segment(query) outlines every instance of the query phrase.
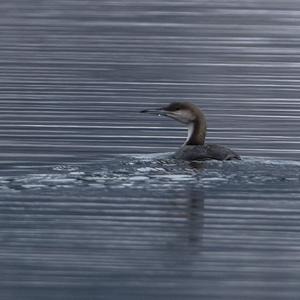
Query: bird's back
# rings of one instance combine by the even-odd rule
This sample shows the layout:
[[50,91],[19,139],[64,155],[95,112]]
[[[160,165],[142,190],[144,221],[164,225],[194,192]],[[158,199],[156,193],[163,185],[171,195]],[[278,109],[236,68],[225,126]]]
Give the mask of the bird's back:
[[220,145],[214,144],[205,144],[203,145],[185,145],[180,148],[174,155],[175,158],[178,159],[186,160],[190,161],[195,160],[207,160],[211,159],[220,160],[224,160],[241,159],[239,155],[230,149],[226,147]]

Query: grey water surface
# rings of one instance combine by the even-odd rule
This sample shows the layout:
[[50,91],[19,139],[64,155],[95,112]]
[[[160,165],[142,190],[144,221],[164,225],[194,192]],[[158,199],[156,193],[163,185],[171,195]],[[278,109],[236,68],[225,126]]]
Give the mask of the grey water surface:
[[[55,0],[49,1],[12,0],[0,2],[0,242],[0,299],[10,300],[87,299],[300,299],[300,128],[300,2],[296,0],[171,0],[124,0],[120,1],[90,0]],[[186,130],[173,120],[139,114],[140,109],[158,107],[177,100],[189,100],[202,107],[208,118],[208,141],[229,146],[242,156],[242,161],[220,162],[182,162],[167,158],[185,141]]]

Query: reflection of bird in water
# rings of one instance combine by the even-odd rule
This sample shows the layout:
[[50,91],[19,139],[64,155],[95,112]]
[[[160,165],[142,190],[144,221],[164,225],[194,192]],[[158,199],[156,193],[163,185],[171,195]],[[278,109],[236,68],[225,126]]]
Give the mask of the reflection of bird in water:
[[195,242],[199,240],[199,237],[202,237],[202,233],[204,218],[204,192],[200,190],[200,192],[197,188],[196,190],[192,190],[188,192],[189,196],[189,201],[187,205],[187,210],[188,228],[189,226],[188,233],[189,241],[191,242]]
[[206,119],[204,114],[198,107],[191,103],[187,102],[173,102],[167,106],[157,109],[142,110],[141,113],[146,113],[170,117],[188,126],[188,136],[186,141],[183,145],[174,155],[175,158],[185,160],[209,160],[207,159],[225,160],[240,159],[240,156],[229,148],[215,144],[205,144],[206,130]]

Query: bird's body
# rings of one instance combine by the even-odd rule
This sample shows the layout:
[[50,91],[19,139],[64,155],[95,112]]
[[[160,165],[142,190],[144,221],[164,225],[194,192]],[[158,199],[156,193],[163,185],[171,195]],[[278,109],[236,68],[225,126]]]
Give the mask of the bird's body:
[[207,160],[211,159],[220,160],[225,160],[240,159],[240,156],[229,148],[215,144],[209,144],[205,143],[206,133],[207,128],[205,115],[198,107],[191,103],[187,102],[174,102],[163,108],[142,111],[143,113],[147,113],[166,116],[174,119],[184,124],[188,127],[188,136],[186,142],[174,153],[173,157],[177,159],[192,161],[195,160]]
[[205,144],[203,145],[184,145],[175,152],[173,156],[174,158],[184,160],[190,161],[197,160],[207,160],[211,159],[220,160],[225,160],[240,159],[240,156],[236,153],[227,147],[215,144]]

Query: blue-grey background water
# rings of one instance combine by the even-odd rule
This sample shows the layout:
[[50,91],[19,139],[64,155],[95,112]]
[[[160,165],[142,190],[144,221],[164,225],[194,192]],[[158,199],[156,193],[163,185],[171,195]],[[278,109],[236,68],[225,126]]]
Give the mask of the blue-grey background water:
[[[300,86],[300,4],[298,0],[171,0],[131,0],[113,1],[55,0],[49,1],[12,0],[0,2],[0,144],[1,150],[0,195],[0,299],[280,299],[300,299],[300,171],[299,152]],[[196,103],[205,111],[208,121],[208,141],[227,145],[243,155],[242,162],[223,162],[187,163],[164,159],[164,153],[175,151],[185,140],[186,130],[172,120],[139,114],[140,109],[157,107],[175,100],[187,100]]]

